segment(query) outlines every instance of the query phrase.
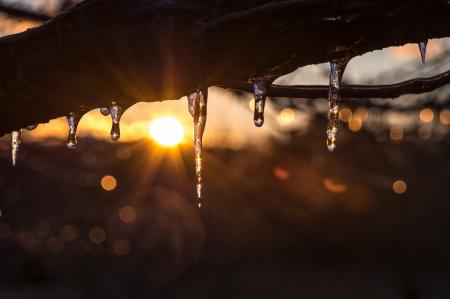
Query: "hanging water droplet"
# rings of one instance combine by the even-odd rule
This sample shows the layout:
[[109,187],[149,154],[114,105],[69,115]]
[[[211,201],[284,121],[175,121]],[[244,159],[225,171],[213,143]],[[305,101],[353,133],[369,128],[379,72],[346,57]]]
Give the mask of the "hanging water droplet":
[[331,70],[330,75],[329,98],[329,122],[327,130],[327,144],[328,150],[332,152],[336,149],[336,144],[338,128],[339,120],[339,105],[340,93],[341,81],[346,67],[350,59],[351,58],[340,58],[342,59],[337,59],[330,62]]
[[17,131],[13,131],[11,136],[12,156],[12,165],[15,166],[16,164],[20,146],[21,140],[20,142],[20,138],[22,131],[23,130],[19,130]]
[[255,126],[259,127],[263,126],[264,122],[264,114],[267,95],[267,82],[260,80],[258,81],[253,82],[253,87],[255,102],[254,116],[254,120]]
[[34,125],[31,125],[26,127],[26,128],[28,131],[32,131],[36,129],[38,126],[38,124]]
[[110,113],[110,109],[105,107],[101,107],[100,110],[101,114],[104,116],[108,116]]
[[203,149],[202,145],[204,132],[205,130],[207,114],[208,89],[199,89],[193,94],[189,95],[188,99],[192,99],[192,104],[189,105],[190,110],[194,118],[194,140],[195,158],[196,180],[196,187],[198,202],[198,207],[201,208],[202,207],[203,187],[203,173],[202,169]]
[[118,141],[120,138],[120,121],[122,116],[123,110],[121,106],[119,106],[117,102],[112,102],[110,109],[109,109],[111,114],[112,120],[111,139],[114,141]]
[[426,41],[420,41],[418,45],[419,45],[419,48],[421,56],[422,63],[425,64],[426,60],[426,52],[427,48],[428,40],[424,40]]
[[71,113],[67,116],[69,127],[69,133],[67,143],[67,147],[70,149],[75,149],[77,145],[77,140],[76,133],[79,122],[79,118],[77,114],[75,113]]

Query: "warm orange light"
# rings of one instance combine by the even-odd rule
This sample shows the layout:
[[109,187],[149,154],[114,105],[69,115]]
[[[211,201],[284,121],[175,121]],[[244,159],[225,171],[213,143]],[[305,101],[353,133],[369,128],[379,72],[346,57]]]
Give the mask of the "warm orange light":
[[123,207],[119,212],[119,217],[121,221],[128,224],[134,222],[136,218],[136,212],[134,208],[130,207]]
[[122,239],[115,241],[113,245],[113,253],[119,256],[124,256],[129,254],[131,248],[129,243],[128,240]]
[[364,107],[358,107],[355,111],[354,116],[355,114],[355,117],[359,118],[362,122],[366,122],[367,121],[369,117],[369,113],[367,109]]
[[441,111],[440,115],[440,119],[441,123],[446,125],[450,125],[450,109],[445,109]]
[[404,131],[403,128],[399,127],[392,127],[390,130],[390,136],[391,140],[395,141],[399,141],[403,139],[404,135]]
[[103,243],[106,239],[106,233],[104,229],[100,227],[96,227],[92,229],[91,229],[89,233],[89,240],[93,243],[99,245]]
[[290,177],[291,176],[289,171],[281,167],[275,167],[273,170],[273,174],[277,179],[282,180],[288,180]]
[[347,191],[348,188],[347,185],[341,184],[334,181],[330,179],[324,179],[323,182],[324,187],[329,191],[333,193],[342,193],[346,191]]
[[104,190],[109,191],[113,191],[117,186],[117,181],[113,176],[107,175],[108,176],[104,176],[101,180],[101,185]]
[[180,122],[176,118],[166,116],[158,118],[152,122],[149,129],[149,133],[153,140],[154,140],[159,144],[166,147],[173,147],[179,144],[183,141],[185,132]]
[[407,190],[407,185],[405,181],[401,180],[398,180],[394,182],[392,187],[394,192],[398,194],[402,194],[406,192]]
[[434,113],[431,109],[427,108],[425,108],[421,110],[419,116],[421,121],[427,123],[429,123],[433,121],[434,117]]
[[362,120],[358,117],[355,116],[355,117],[350,118],[350,120],[348,122],[349,129],[354,132],[357,132],[361,130],[362,128]]
[[279,113],[277,117],[278,121],[280,124],[285,126],[291,124],[295,119],[295,112],[293,109],[289,108],[285,108]]
[[347,122],[352,118],[353,114],[351,109],[347,108],[344,108],[340,110],[339,115],[339,119],[343,122]]

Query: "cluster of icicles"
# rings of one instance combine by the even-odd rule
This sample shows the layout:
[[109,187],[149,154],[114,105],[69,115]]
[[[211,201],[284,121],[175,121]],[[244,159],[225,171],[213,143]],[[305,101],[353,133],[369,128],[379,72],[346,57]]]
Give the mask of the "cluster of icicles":
[[[207,88],[199,88],[187,96],[189,112],[194,120],[194,138],[195,160],[196,182],[196,188],[198,203],[198,207],[202,208],[203,186],[202,159],[203,155],[202,142],[206,124],[208,93]],[[346,57],[330,61],[331,72],[330,70],[329,93],[329,122],[326,133],[327,137],[327,148],[332,153],[336,148],[339,119],[339,106],[341,83],[344,72],[350,58]],[[255,79],[251,81],[255,98],[254,123],[258,128],[264,125],[264,112],[268,90],[272,82],[268,81]],[[120,120],[124,111],[123,107],[117,102],[112,102],[109,108],[100,108],[100,112],[105,116],[111,115],[112,120],[111,139],[117,142],[120,138]],[[77,145],[77,140],[76,133],[78,125],[80,119],[80,115],[72,112],[67,116],[69,127],[69,134],[67,144],[68,149],[75,149]],[[12,164],[16,164],[20,143],[20,138],[22,130],[12,132]],[[422,62],[425,63],[426,49],[428,41],[421,41],[419,46]],[[34,125],[26,128],[28,130],[34,130],[38,125]]]

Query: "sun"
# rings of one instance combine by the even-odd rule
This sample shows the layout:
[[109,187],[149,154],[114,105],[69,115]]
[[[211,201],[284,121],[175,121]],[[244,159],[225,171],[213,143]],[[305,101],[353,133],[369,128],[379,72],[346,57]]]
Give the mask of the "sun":
[[185,132],[181,123],[176,119],[172,117],[168,116],[164,116],[156,119],[152,122],[149,128],[149,134],[151,138],[159,144],[166,147],[173,147],[181,143],[184,138]]

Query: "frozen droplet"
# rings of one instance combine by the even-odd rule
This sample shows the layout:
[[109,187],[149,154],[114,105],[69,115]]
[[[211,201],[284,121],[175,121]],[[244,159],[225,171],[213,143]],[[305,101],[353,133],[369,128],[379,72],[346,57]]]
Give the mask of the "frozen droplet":
[[259,127],[263,126],[264,122],[264,114],[267,95],[267,82],[260,80],[253,82],[253,89],[255,101],[254,118],[254,122],[257,127]]
[[100,109],[100,113],[104,116],[108,116],[110,113],[110,109],[105,107],[101,107]]
[[202,205],[201,201],[203,196],[203,169],[202,165],[203,153],[203,146],[202,148],[203,137],[205,129],[207,116],[208,89],[200,89],[195,92],[195,94],[188,95],[188,99],[192,99],[189,105],[189,109],[194,119],[194,140],[195,158],[196,180],[196,189],[198,201],[198,207],[201,209]]
[[422,63],[425,64],[426,60],[426,52],[427,48],[428,40],[424,40],[426,41],[420,41],[418,45],[419,45],[419,48],[421,56]]
[[17,131],[13,131],[11,136],[12,156],[12,163],[14,167],[16,164],[20,146],[21,140],[20,142],[20,138],[22,131],[23,130],[19,130]]
[[26,128],[28,131],[32,131],[36,129],[38,126],[38,124],[34,125],[31,125],[26,127]]
[[327,130],[327,144],[328,150],[332,152],[336,149],[336,144],[338,128],[339,120],[339,104],[341,83],[344,72],[347,65],[350,59],[348,58],[340,58],[342,59],[337,59],[330,62],[331,70],[330,75],[329,98],[329,122]]
[[79,118],[77,114],[75,113],[71,113],[67,116],[69,127],[69,133],[67,143],[67,147],[70,149],[75,149],[77,145],[77,140],[76,133],[79,122]]
[[112,121],[111,138],[114,141],[118,141],[120,138],[120,121],[122,116],[123,110],[121,106],[119,106],[117,102],[112,102],[111,106],[109,110],[111,114]]

